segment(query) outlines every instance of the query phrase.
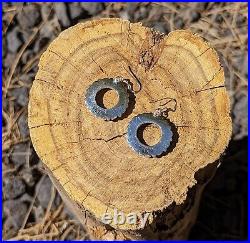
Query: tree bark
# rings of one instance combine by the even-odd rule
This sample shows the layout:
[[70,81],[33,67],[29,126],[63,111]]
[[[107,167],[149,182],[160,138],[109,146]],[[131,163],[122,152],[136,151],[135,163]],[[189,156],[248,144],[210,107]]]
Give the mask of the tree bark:
[[[119,19],[100,19],[76,25],[62,32],[50,45],[40,59],[38,71],[30,93],[29,110],[29,126],[32,141],[36,150],[56,187],[82,223],[86,225],[94,239],[186,239],[189,231],[195,220],[202,191],[216,169],[217,162],[228,143],[232,129],[229,99],[225,86],[224,73],[215,50],[200,37],[186,30],[175,31],[166,36],[148,28]],[[166,119],[171,123],[174,134],[170,150],[159,158],[150,158],[139,155],[130,148],[126,140],[127,126],[133,117],[142,113],[152,113],[162,107],[168,111]],[[86,89],[96,80],[104,78],[113,78],[118,76],[128,79],[134,90],[138,89],[138,80],[141,84],[141,90],[133,95],[126,113],[122,118],[115,121],[105,121],[94,116],[87,108],[84,102]],[[106,225],[101,222],[104,213],[110,213],[113,218],[115,208],[125,214],[134,213],[142,215],[149,214],[146,226],[142,228],[140,223],[116,225],[113,221]],[[160,135],[159,131],[149,126],[142,135],[149,145],[155,143]],[[104,100],[108,104],[114,104],[114,94],[108,93]]]

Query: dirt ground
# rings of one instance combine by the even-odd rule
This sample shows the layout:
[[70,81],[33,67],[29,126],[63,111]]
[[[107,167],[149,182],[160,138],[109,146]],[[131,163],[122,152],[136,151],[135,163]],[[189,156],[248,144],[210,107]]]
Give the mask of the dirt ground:
[[218,52],[225,71],[227,89],[230,95],[231,103],[231,113],[233,121],[233,136],[229,146],[224,155],[220,166],[215,177],[205,190],[200,208],[198,219],[190,234],[190,239],[203,240],[234,240],[247,239],[247,150],[248,134],[247,130],[248,84],[248,22],[248,3],[242,3],[29,3],[3,3],[2,8],[3,13],[2,26],[2,120],[2,171],[3,181],[2,196],[3,204],[2,211],[3,227],[2,231],[3,239],[69,239],[88,239],[86,232],[64,205],[60,197],[44,172],[42,165],[32,146],[27,125],[27,105],[29,98],[29,91],[37,70],[37,66],[40,56],[52,40],[56,38],[61,31],[77,23],[103,17],[119,17],[135,22],[141,22],[146,26],[152,27],[166,34],[173,30],[180,29],[189,29],[207,39]]

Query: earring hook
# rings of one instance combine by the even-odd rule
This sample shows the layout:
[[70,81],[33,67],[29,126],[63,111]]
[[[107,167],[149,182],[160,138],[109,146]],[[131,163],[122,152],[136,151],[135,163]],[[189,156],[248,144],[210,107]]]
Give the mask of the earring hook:
[[164,98],[169,100],[167,101],[163,104],[159,106],[164,106],[171,102],[172,101],[176,102],[175,103],[175,104],[174,108],[167,108],[169,107],[162,108],[158,108],[153,112],[153,116],[155,117],[164,116],[168,116],[168,112],[170,111],[174,111],[172,112],[176,111],[177,106],[177,102],[176,99],[172,98]]
[[129,79],[126,79],[120,76],[118,76],[114,78],[114,83],[124,82],[127,86],[129,91],[130,91],[134,94],[138,93],[141,89],[141,85],[140,81],[136,78],[135,79],[139,87],[140,88],[136,91],[132,89],[132,85],[129,83]]

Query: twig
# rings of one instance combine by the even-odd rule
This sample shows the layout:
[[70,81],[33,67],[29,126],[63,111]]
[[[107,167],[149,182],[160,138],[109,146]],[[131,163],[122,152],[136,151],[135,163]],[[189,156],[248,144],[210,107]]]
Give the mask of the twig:
[[28,210],[26,214],[23,222],[19,232],[18,234],[19,236],[20,231],[23,230],[27,222],[27,221],[32,209],[38,194],[40,190],[40,188],[44,179],[45,179],[46,175],[43,175],[38,184],[36,189],[37,189],[30,205]]

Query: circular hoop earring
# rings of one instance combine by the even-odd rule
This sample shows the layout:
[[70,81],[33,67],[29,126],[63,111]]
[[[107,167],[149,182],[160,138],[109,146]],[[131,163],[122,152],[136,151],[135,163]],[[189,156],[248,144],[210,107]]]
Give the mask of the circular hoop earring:
[[[151,113],[144,113],[134,117],[129,123],[127,131],[127,140],[130,147],[135,151],[141,155],[152,157],[156,157],[161,155],[165,152],[166,152],[169,147],[172,140],[173,134],[171,130],[171,127],[165,118],[161,116],[156,117]],[[138,129],[143,126],[149,124],[154,124],[158,126],[161,130],[162,136],[161,135],[161,140],[156,144],[152,146],[147,145],[141,142],[139,138],[138,137]]]
[[[129,100],[128,85],[125,83],[119,80],[110,78],[106,78],[95,81],[93,84],[92,83],[89,87],[86,92],[85,101],[85,103],[88,109],[97,117],[99,117],[105,120],[115,120],[115,119],[120,117],[124,114],[128,107]],[[106,89],[111,89],[116,91],[119,97],[119,100],[117,104],[113,107],[109,109],[107,109],[98,105],[96,98],[99,92],[103,91]]]

